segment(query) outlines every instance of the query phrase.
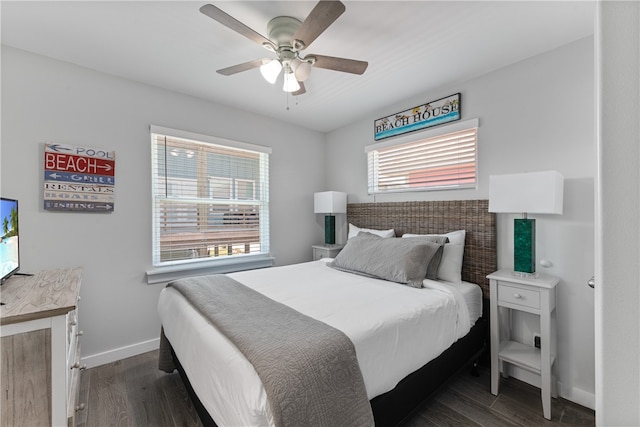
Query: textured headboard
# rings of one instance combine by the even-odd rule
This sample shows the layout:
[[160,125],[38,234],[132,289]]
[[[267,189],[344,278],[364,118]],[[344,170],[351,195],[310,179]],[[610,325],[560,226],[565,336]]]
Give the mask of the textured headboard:
[[438,234],[462,229],[466,230],[465,246],[462,273],[462,280],[481,285],[484,297],[489,298],[489,282],[485,277],[497,269],[495,214],[488,212],[488,200],[462,200],[458,201],[419,201],[347,204],[347,221],[361,228],[386,229],[394,228],[398,237],[406,233],[423,234]]

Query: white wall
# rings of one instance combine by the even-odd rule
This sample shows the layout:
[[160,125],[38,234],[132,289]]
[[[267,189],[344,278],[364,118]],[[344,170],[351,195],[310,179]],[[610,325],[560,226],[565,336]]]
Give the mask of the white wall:
[[[82,352],[88,364],[99,364],[154,347],[161,328],[155,307],[162,285],[146,285],[145,271],[151,268],[150,124],[243,141],[272,147],[270,188],[272,252],[278,265],[311,260],[311,244],[321,237],[313,213],[313,192],[322,190],[324,182],[323,134],[268,119],[153,87],[133,82],[4,46],[2,50],[2,99],[1,192],[3,196],[19,198],[20,204],[21,250],[22,271],[27,272],[50,268],[80,266],[84,268],[80,320],[83,331]],[[63,213],[44,211],[42,207],[43,167],[43,142],[54,142],[116,150],[116,185],[115,212],[109,214]]]
[[603,426],[640,426],[640,312],[638,308],[640,301],[640,110],[640,2],[598,2],[596,33],[597,37],[598,159],[596,232],[596,248],[596,424]]
[[[594,274],[594,188],[595,166],[594,103],[594,39],[588,38],[471,80],[417,95],[412,99],[393,105],[351,125],[330,133],[327,137],[327,185],[333,189],[347,192],[349,202],[371,202],[375,198],[367,194],[367,165],[363,147],[373,143],[373,123],[375,119],[461,91],[462,120],[479,117],[478,156],[478,189],[381,195],[375,197],[376,201],[476,199],[488,197],[488,176],[495,174],[554,169],[565,176],[564,214],[560,216],[544,215],[531,216],[537,219],[537,258],[551,260],[553,267],[537,269],[562,278],[558,290],[558,358],[556,365],[560,395],[586,406],[594,408],[594,294],[585,282]],[[498,268],[513,268],[513,215],[499,214],[497,218],[498,228]],[[518,338],[528,342],[539,329],[535,318],[524,317],[517,323]],[[524,372],[517,372],[523,379],[532,381]],[[347,231],[342,229],[342,240]]]

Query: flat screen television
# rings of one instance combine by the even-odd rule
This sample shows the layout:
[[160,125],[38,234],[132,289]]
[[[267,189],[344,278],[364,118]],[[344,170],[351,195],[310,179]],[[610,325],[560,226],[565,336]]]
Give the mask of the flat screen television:
[[0,235],[1,239],[0,248],[0,284],[2,284],[12,275],[18,272],[20,267],[19,246],[18,209],[18,201],[14,199],[4,198],[0,198]]

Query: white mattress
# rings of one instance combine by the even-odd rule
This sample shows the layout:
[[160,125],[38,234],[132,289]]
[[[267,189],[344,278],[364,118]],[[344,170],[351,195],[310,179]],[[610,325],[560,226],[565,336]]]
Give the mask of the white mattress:
[[[440,354],[459,338],[465,335],[481,314],[482,294],[479,286],[467,283],[454,285],[449,283],[425,280],[423,290],[335,270],[325,265],[327,259],[307,263],[229,274],[233,278],[273,299],[284,303],[301,312],[324,322],[342,331],[353,341],[369,399],[393,389],[400,380]],[[202,403],[218,425],[274,425],[263,386],[255,370],[239,351],[205,319],[174,288],[165,288],[160,294],[158,309],[164,331]],[[252,315],[248,306],[246,315]]]
[[465,282],[455,284],[446,282],[439,282],[447,285],[455,287],[462,295],[469,311],[471,326],[475,325],[475,323],[482,315],[483,306],[482,305],[483,300],[482,295],[482,289],[476,284]]

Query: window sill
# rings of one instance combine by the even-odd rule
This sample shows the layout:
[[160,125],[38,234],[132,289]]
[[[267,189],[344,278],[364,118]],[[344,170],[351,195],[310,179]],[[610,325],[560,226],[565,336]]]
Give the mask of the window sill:
[[272,267],[276,258],[266,255],[259,256],[251,256],[226,259],[220,259],[212,261],[201,261],[163,267],[157,267],[150,270],[146,271],[147,280],[147,284],[151,285],[161,283],[165,284],[173,280],[186,277],[197,276],[211,274],[221,274],[261,268]]

